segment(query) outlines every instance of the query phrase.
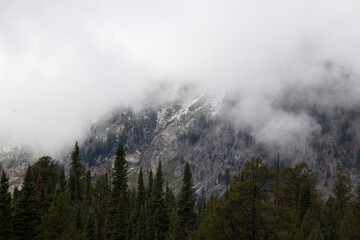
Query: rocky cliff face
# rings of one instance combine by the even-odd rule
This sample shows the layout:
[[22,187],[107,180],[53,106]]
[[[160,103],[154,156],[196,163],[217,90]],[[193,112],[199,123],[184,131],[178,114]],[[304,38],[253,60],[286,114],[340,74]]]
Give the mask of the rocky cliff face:
[[[158,162],[162,161],[166,181],[176,189],[180,186],[183,167],[187,160],[191,165],[195,187],[198,193],[204,191],[208,195],[212,192],[222,194],[229,183],[230,175],[238,173],[244,161],[249,159],[253,156],[260,156],[266,159],[269,163],[273,164],[279,155],[281,164],[291,164],[303,160],[307,161],[316,173],[316,178],[319,187],[326,196],[329,191],[337,166],[343,166],[351,169],[354,183],[358,173],[357,169],[360,164],[360,155],[358,139],[355,133],[358,129],[357,120],[359,115],[353,110],[344,111],[340,109],[330,112],[322,112],[313,107],[307,106],[302,108],[321,126],[309,137],[308,142],[282,148],[255,141],[252,135],[251,129],[238,128],[222,114],[223,98],[214,99],[201,95],[187,100],[173,100],[154,108],[147,107],[137,112],[129,108],[123,108],[112,111],[108,117],[94,122],[90,127],[88,136],[81,146],[83,159],[96,175],[108,171],[113,160],[118,142],[121,141],[124,145],[130,165],[130,181],[136,183],[136,176],[140,166],[155,171]],[[293,106],[289,111],[300,111]]]
[[[191,165],[195,187],[198,194],[203,193],[209,196],[212,192],[222,194],[230,182],[230,176],[239,172],[244,162],[254,156],[262,156],[269,164],[275,164],[279,156],[281,165],[292,164],[304,160],[314,169],[317,185],[324,195],[329,194],[337,167],[344,167],[350,170],[354,187],[358,181],[360,166],[360,111],[355,108],[336,108],[330,110],[307,104],[303,101],[289,101],[283,107],[284,111],[297,112],[304,112],[314,120],[318,126],[307,138],[305,142],[290,143],[284,147],[256,140],[252,127],[239,127],[234,120],[228,117],[225,105],[231,104],[225,97],[213,98],[199,94],[189,97],[180,97],[154,105],[135,110],[131,108],[119,108],[113,110],[102,118],[94,121],[89,128],[87,137],[80,144],[82,159],[95,176],[109,171],[114,159],[117,146],[120,140],[124,145],[130,167],[130,173],[129,178],[132,184],[136,184],[137,174],[141,165],[146,170],[156,170],[158,162],[162,161],[165,179],[176,190],[180,186],[183,167],[187,160]],[[6,170],[10,178],[12,186],[19,185],[28,163],[34,158],[29,150],[20,146],[2,144],[0,151],[0,163]]]
[[22,182],[23,176],[29,163],[33,161],[33,155],[30,149],[20,145],[13,144],[6,142],[2,142],[0,145],[0,172],[3,168],[6,172],[9,178],[10,188],[11,192],[15,186],[20,186]]

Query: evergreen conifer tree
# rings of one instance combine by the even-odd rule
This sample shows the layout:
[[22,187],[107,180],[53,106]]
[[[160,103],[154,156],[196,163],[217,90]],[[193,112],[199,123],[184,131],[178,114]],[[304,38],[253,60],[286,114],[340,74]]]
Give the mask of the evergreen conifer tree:
[[75,144],[74,151],[72,152],[71,161],[71,166],[68,186],[69,184],[69,190],[70,200],[74,202],[75,203],[79,203],[81,202],[83,197],[83,193],[82,184],[81,184],[85,169],[82,163],[81,164],[80,154],[80,150],[77,142],[77,140]]
[[167,182],[165,194],[165,204],[168,217],[169,226],[169,230],[167,235],[167,239],[174,239],[175,237],[175,230],[177,218],[176,213],[176,203],[175,196],[172,189],[169,187],[168,182]]
[[93,200],[93,204],[95,212],[96,218],[96,239],[99,240],[105,240],[106,236],[106,228],[105,230],[106,222],[106,218],[108,210],[108,206],[110,195],[110,187],[107,174],[103,174],[105,175],[102,175],[96,180],[93,193],[94,197]]
[[153,192],[153,208],[152,223],[154,227],[154,238],[159,240],[163,240],[166,238],[166,234],[168,230],[168,219],[167,210],[165,206],[164,197],[162,173],[161,162],[160,160],[158,167],[155,177],[154,187]]
[[153,209],[153,189],[154,185],[153,180],[153,174],[151,169],[149,169],[148,184],[148,186],[146,192],[146,200],[144,210],[144,216],[146,223],[146,235],[145,239],[151,240],[152,239],[153,239],[154,234],[154,230],[153,225],[152,218],[154,210]]
[[334,184],[331,190],[334,197],[336,201],[337,207],[341,217],[343,217],[349,204],[350,199],[352,195],[351,193],[352,185],[350,181],[350,179],[349,172],[343,168],[338,168],[337,170],[336,179]]
[[6,175],[6,174],[3,168],[2,171],[0,185],[0,239],[10,239],[11,235],[11,210],[10,206],[11,202],[11,195],[9,191],[9,180]]
[[180,194],[178,202],[178,208],[177,212],[178,216],[178,222],[176,232],[176,240],[184,240],[193,229],[196,221],[195,207],[195,203],[196,199],[192,181],[192,175],[189,163],[186,162],[184,170],[182,185],[180,190]]
[[303,218],[307,211],[311,206],[311,191],[309,182],[307,182],[303,187],[301,193],[300,192],[299,205],[299,225],[300,225],[303,219]]
[[32,171],[30,165],[26,172],[19,198],[16,205],[14,216],[14,232],[13,230],[15,240],[30,240],[35,239],[35,230],[40,218],[39,215],[40,209],[38,209],[38,204],[35,198],[36,190],[35,185],[33,181]]
[[111,194],[110,205],[107,224],[108,238],[110,240],[119,240],[126,239],[128,228],[128,211],[127,174],[128,174],[127,165],[125,158],[125,153],[122,145],[119,141],[118,149],[117,147],[116,157],[112,174],[112,187]]
[[88,239],[91,240],[95,240],[96,238],[95,220],[95,215],[93,210],[91,209],[89,214],[88,216],[86,228],[86,234]]
[[340,224],[339,235],[339,239],[351,240],[360,239],[360,219],[355,215],[354,210],[350,208],[345,214],[345,215]]
[[60,175],[59,173],[58,183],[60,188],[60,192],[65,192],[66,188],[66,178],[63,164],[61,167]]
[[76,216],[70,202],[69,202],[62,192],[57,197],[54,203],[50,208],[48,213],[45,214],[39,227],[39,233],[40,239],[45,240],[64,240],[62,239],[71,240],[87,240],[85,233],[77,229],[76,228]]
[[145,207],[146,195],[144,183],[143,176],[142,168],[140,168],[138,179],[137,196],[136,203],[135,216],[137,220],[136,223],[136,239],[140,240],[146,238],[146,226],[145,211]]
[[310,234],[308,238],[308,240],[324,240],[324,239],[323,235],[321,231],[320,224],[317,224],[317,225]]

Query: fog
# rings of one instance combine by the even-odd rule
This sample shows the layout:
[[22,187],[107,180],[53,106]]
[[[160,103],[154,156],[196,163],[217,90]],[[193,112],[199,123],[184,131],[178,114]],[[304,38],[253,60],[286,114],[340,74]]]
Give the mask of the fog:
[[[304,112],[290,113],[283,110],[280,106],[298,96],[329,110],[336,106],[357,106],[360,101],[360,81],[358,76],[360,69],[360,2],[356,0],[319,0],[229,1],[80,1],[0,1],[0,138],[5,141],[28,144],[36,148],[43,154],[50,154],[83,137],[90,121],[118,105],[136,105],[156,85],[163,84],[171,86],[192,83],[205,92],[224,93],[237,103],[226,111],[237,126],[252,126],[257,141],[286,143],[305,138],[320,126]],[[325,89],[327,94],[319,94],[319,89]],[[163,95],[164,100],[170,96]]]

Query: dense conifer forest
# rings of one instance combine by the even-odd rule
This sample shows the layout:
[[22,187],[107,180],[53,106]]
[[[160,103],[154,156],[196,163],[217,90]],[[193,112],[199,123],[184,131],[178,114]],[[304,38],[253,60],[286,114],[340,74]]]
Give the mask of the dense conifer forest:
[[0,239],[21,240],[86,240],[155,239],[159,240],[212,239],[216,240],[229,239],[249,239],[253,240],[272,239],[307,240],[324,239],[335,240],[360,239],[360,184],[357,188],[357,192],[353,194],[349,171],[338,167],[331,193],[328,198],[323,197],[315,186],[314,173],[305,162],[300,162],[293,166],[268,165],[262,158],[253,158],[245,162],[239,173],[231,177],[230,185],[223,196],[212,195],[207,201],[203,196],[197,196],[193,187],[190,163],[186,162],[183,172],[182,183],[179,193],[175,195],[164,179],[160,161],[155,173],[139,171],[136,187],[130,188],[128,184],[128,168],[123,147],[120,142],[117,149],[115,162],[110,176],[106,173],[92,180],[90,171],[87,171],[80,158],[80,150],[76,142],[72,155],[69,175],[65,174],[64,167],[50,157],[43,157],[28,168],[21,189],[16,188],[11,196],[9,189],[9,180],[4,170],[1,175],[0,194]]

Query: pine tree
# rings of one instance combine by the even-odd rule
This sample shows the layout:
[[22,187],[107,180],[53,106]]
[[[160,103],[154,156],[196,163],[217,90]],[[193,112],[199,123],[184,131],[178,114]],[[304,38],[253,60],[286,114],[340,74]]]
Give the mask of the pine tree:
[[355,215],[354,210],[350,208],[346,213],[342,221],[341,222],[339,232],[339,239],[350,240],[360,239],[360,219]]
[[136,229],[137,223],[137,205],[136,190],[137,189],[133,188],[129,191],[128,196],[129,194],[128,201],[128,206],[129,218],[128,222],[127,239],[136,239],[136,233],[137,227]]
[[35,239],[35,229],[39,221],[39,215],[40,209],[38,209],[38,204],[35,198],[36,190],[33,181],[32,171],[30,165],[26,172],[19,198],[15,209],[14,218],[14,235],[14,240],[30,240]]
[[110,204],[107,224],[108,238],[110,240],[117,240],[126,239],[127,232],[128,228],[128,210],[127,177],[128,172],[127,168],[127,164],[125,158],[125,153],[123,147],[121,143],[119,143],[116,154],[116,157],[112,174],[113,181],[112,182],[112,186]]
[[151,169],[149,171],[148,185],[147,194],[148,194],[147,198],[150,199],[151,199],[152,195],[153,187],[154,187],[153,178],[153,173]]
[[108,210],[108,205],[110,197],[110,187],[107,174],[103,174],[105,175],[102,175],[96,180],[93,192],[94,197],[93,200],[93,205],[95,210],[96,220],[96,239],[99,240],[105,240],[106,234],[106,228],[105,230],[106,222],[106,218]]
[[352,185],[350,181],[350,177],[348,171],[342,168],[338,168],[337,170],[336,179],[334,184],[332,188],[332,193],[335,199],[337,204],[338,210],[340,212],[340,216],[343,217],[346,210],[348,206],[350,199],[352,195],[351,193]]
[[177,218],[176,213],[176,203],[175,196],[171,188],[169,187],[168,182],[167,182],[165,194],[165,204],[168,217],[169,226],[169,230],[167,235],[167,239],[174,239],[175,237],[175,230]]
[[14,205],[15,205],[18,199],[19,195],[19,191],[17,186],[15,186],[13,193],[13,201]]
[[193,229],[196,221],[195,207],[195,203],[196,199],[192,181],[192,174],[190,169],[190,165],[187,161],[185,165],[183,179],[179,197],[177,215],[178,213],[178,222],[176,232],[176,240],[184,240]]
[[10,206],[11,202],[11,195],[9,191],[9,180],[6,175],[6,174],[3,168],[2,172],[0,184],[0,239],[10,239],[11,235],[11,210]]
[[138,179],[137,196],[136,202],[137,202],[136,210],[135,215],[137,220],[136,225],[136,239],[141,240],[146,238],[146,229],[145,206],[146,196],[144,183],[143,176],[142,168],[140,168]]
[[64,167],[62,164],[60,174],[58,180],[58,184],[60,189],[60,193],[61,191],[62,193],[65,192],[66,188],[66,178],[64,168]]
[[79,203],[82,201],[83,197],[83,191],[81,182],[85,171],[85,169],[82,163],[81,162],[80,155],[80,151],[78,145],[76,141],[74,150],[72,153],[71,162],[71,166],[69,178],[69,188],[70,200],[74,202],[75,203]]
[[160,240],[164,240],[166,236],[166,234],[168,230],[168,219],[167,210],[165,206],[164,199],[163,183],[162,174],[161,162],[160,160],[158,167],[155,177],[154,187],[153,192],[153,207],[152,224],[154,227],[154,238]]
[[146,192],[146,200],[144,210],[144,218],[146,222],[146,235],[145,239],[150,240],[152,240],[154,235],[154,229],[152,220],[153,212],[154,212],[153,207],[153,200],[152,202],[153,196],[153,189],[154,185],[153,180],[153,174],[151,169],[149,169],[148,186]]
[[95,215],[93,210],[90,210],[90,212],[87,220],[86,231],[87,238],[90,240],[95,240],[96,238],[95,220]]
[[321,231],[320,224],[317,224],[317,225],[310,234],[308,238],[308,240],[322,240],[324,239],[323,235]]
[[317,223],[316,218],[310,209],[309,208],[303,218],[303,220],[301,224],[301,226],[298,230],[294,238],[295,240],[299,240],[306,239],[308,238],[310,234],[313,230]]
[[[62,192],[57,197],[54,203],[50,208],[48,213],[45,214],[39,227],[39,231],[40,239],[45,240],[61,240],[65,239],[78,240],[87,240],[85,233],[80,231],[81,230],[76,229],[76,217],[70,202],[69,202]],[[27,239],[26,237],[23,239]]]
[[311,191],[309,182],[307,182],[303,187],[301,193],[300,192],[299,205],[299,225],[300,225],[303,219],[303,218],[307,211],[311,206]]
[[235,214],[231,213],[231,207],[229,211],[231,216],[239,222],[238,224],[242,226],[238,233],[245,239],[249,239],[253,240],[261,238],[267,238],[266,234],[270,234],[273,230],[269,231],[269,228],[272,224],[272,218],[266,216],[271,216],[271,208],[268,206],[272,206],[271,196],[274,190],[274,185],[276,174],[273,169],[269,164],[265,164],[263,158],[257,157],[245,162],[241,171],[240,179],[234,178],[236,182],[230,190],[229,196],[229,200],[233,207],[238,209]]

